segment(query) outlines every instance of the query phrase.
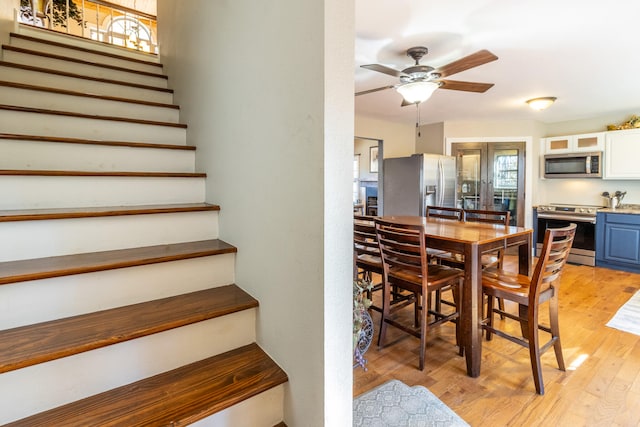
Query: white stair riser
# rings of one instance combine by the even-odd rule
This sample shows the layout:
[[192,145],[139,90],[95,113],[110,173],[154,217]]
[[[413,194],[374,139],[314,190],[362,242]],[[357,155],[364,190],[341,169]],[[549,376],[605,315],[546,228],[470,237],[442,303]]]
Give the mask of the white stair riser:
[[0,209],[31,209],[112,206],[129,206],[155,204],[188,203],[203,203],[205,199],[205,178],[123,177],[71,177],[29,176],[0,176]]
[[67,95],[42,91],[0,86],[0,104],[37,108],[105,116],[124,117],[135,119],[148,120],[175,123],[179,123],[179,109],[155,106],[87,97]]
[[85,144],[21,140],[0,140],[0,169],[41,170],[119,171],[140,172],[194,172],[195,158],[195,151],[153,148],[142,148],[122,146],[112,146]]
[[167,88],[167,79],[153,76],[120,70],[116,70],[108,68],[58,59],[8,50],[3,50],[3,60],[8,62],[44,68],[50,70],[54,70],[100,78],[147,85],[156,87]]
[[284,383],[265,391],[226,409],[206,418],[191,424],[190,427],[219,427],[223,426],[244,427],[272,427],[283,421],[284,415],[283,403],[284,399]]
[[5,133],[36,135],[85,139],[93,139],[111,141],[122,141],[186,145],[186,128],[159,125],[96,119],[50,114],[43,114],[30,112],[7,110],[0,110],[0,129]]
[[10,372],[0,375],[0,399],[4,409],[0,413],[0,424],[14,420],[151,376],[248,344],[255,341],[255,308],[236,313],[91,351]]
[[218,211],[206,211],[204,212],[192,212],[104,217],[8,222],[0,222],[0,262],[27,259],[130,248],[213,239],[218,238]]
[[27,70],[12,67],[0,66],[0,79],[5,81],[35,85],[100,95],[110,96],[164,103],[172,103],[173,95],[171,92],[128,86],[79,78],[64,76],[43,72]]
[[234,259],[236,254],[231,253],[169,262],[38,280],[0,285],[0,330],[53,320],[172,296],[235,283]]
[[[126,49],[95,41],[77,38],[70,38],[56,32],[33,30],[25,26],[21,26],[19,33],[26,36],[39,38],[45,40],[61,43],[67,46],[74,46],[91,50],[88,52],[70,48],[63,46],[56,46],[45,43],[13,37],[9,40],[11,45],[35,50],[42,50],[48,52],[72,57],[95,62],[127,67],[133,69],[138,69],[142,71],[161,73],[162,67],[144,63],[139,61],[155,63],[159,63],[158,56],[139,52],[130,49]],[[127,58],[134,60],[115,58],[90,52],[102,52]]]

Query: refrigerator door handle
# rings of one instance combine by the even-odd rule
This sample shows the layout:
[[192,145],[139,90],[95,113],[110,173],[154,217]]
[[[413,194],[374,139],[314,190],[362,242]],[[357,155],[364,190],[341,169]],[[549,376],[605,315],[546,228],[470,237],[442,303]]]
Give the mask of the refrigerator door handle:
[[439,192],[438,197],[438,206],[443,206],[444,204],[444,172],[443,168],[442,159],[438,159],[438,187]]

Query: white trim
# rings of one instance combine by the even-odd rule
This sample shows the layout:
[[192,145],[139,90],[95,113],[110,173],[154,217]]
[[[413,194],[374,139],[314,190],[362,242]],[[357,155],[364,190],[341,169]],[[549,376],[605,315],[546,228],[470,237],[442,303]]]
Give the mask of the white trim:
[[532,220],[533,222],[532,209],[533,179],[533,138],[530,136],[521,136],[507,137],[502,136],[498,137],[445,137],[445,155],[451,155],[451,151],[452,143],[461,143],[476,142],[485,143],[508,142],[525,142],[525,205],[524,226],[528,228],[532,228]]

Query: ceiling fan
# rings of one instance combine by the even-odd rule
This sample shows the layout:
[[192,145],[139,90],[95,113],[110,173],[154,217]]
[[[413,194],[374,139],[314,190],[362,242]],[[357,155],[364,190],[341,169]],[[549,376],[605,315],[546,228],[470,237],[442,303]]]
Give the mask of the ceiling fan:
[[357,96],[379,91],[394,88],[403,96],[402,106],[424,102],[437,88],[482,93],[493,87],[494,83],[484,83],[448,80],[442,78],[494,61],[499,58],[487,50],[482,50],[452,62],[437,69],[427,65],[422,65],[418,62],[429,50],[425,47],[410,47],[406,54],[414,60],[415,64],[401,71],[379,64],[362,65],[361,67],[399,78],[401,83],[354,93]]

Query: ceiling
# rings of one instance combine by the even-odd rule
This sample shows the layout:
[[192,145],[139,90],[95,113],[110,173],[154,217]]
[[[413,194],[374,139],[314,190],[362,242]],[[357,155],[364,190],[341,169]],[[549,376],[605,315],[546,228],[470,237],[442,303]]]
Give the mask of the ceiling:
[[[498,56],[499,60],[453,75],[450,79],[496,84],[485,93],[478,93],[439,89],[419,108],[420,124],[457,120],[534,120],[551,123],[612,115],[628,116],[640,113],[640,33],[637,22],[640,12],[640,2],[636,0],[621,0],[603,3],[580,0],[356,0],[355,92],[399,83],[397,78],[363,68],[359,65],[378,63],[400,70],[414,63],[406,54],[406,49],[413,46],[426,46],[430,51],[419,63],[437,68],[482,49],[487,49]],[[400,107],[402,98],[393,88],[355,97],[356,115],[365,115],[397,122],[416,123],[418,109],[413,105]],[[543,111],[534,111],[525,104],[526,99],[552,95],[558,98],[555,104]]]

